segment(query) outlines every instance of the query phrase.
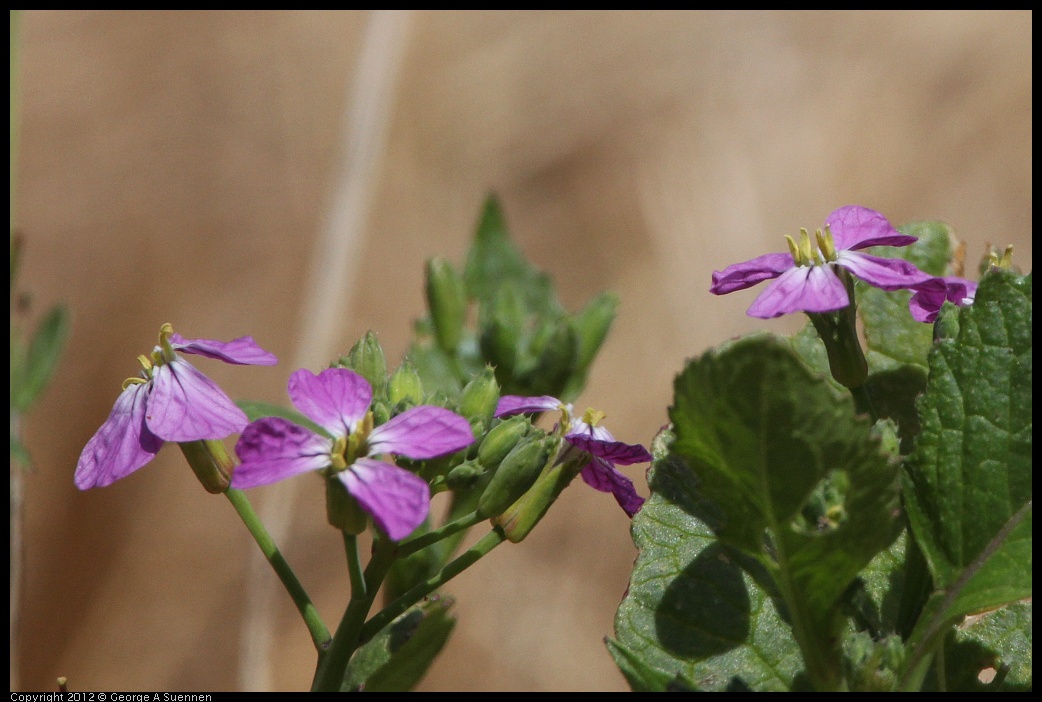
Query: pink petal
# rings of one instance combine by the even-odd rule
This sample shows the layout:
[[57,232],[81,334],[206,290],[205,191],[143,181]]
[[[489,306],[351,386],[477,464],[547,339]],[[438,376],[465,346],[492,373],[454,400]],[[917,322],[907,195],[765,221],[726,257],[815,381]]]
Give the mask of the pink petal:
[[799,311],[812,312],[827,312],[846,307],[850,302],[845,286],[831,268],[826,266],[802,266],[791,269],[769,284],[748,309],[747,315],[760,318],[771,318]]
[[645,500],[636,492],[633,482],[610,464],[600,459],[596,459],[582,469],[581,474],[585,483],[598,490],[604,492],[611,492],[620,506],[631,517],[640,509]]
[[320,470],[330,465],[330,455],[333,445],[332,441],[283,418],[277,417],[265,417],[249,424],[243,431],[235,447],[236,452],[241,462],[234,470],[231,480],[231,487],[239,489],[265,485],[313,470]]
[[651,455],[642,445],[632,445],[617,441],[606,441],[584,435],[570,434],[564,438],[570,443],[581,450],[600,458],[605,459],[613,464],[631,465],[632,464],[649,462],[653,459]]
[[430,509],[430,494],[428,484],[417,475],[394,465],[366,458],[362,458],[355,461],[348,469],[337,474],[351,495],[357,500],[361,507],[373,517],[374,521],[391,539],[398,541],[408,536],[424,521]]
[[105,487],[139,469],[152,460],[164,443],[145,426],[146,401],[152,384],[130,384],[121,393],[107,419],[87,443],[80,455],[74,477],[75,485],[82,490],[97,487]]
[[210,439],[220,439],[241,431],[248,422],[248,418],[214,382],[183,359],[177,357],[174,361],[156,367],[153,376],[153,389],[148,398],[146,420],[147,427],[158,437],[167,441],[182,442]]
[[473,443],[474,437],[469,423],[466,419],[447,409],[430,406],[421,406],[407,410],[372,430],[368,440],[369,455],[388,453],[398,454],[414,460],[424,460],[457,451]]
[[763,255],[745,262],[734,264],[721,271],[714,271],[712,275],[712,284],[709,292],[719,295],[750,287],[760,282],[777,277],[795,266],[791,255],[787,253],[774,253]]
[[945,301],[949,301],[959,306],[971,305],[974,300],[978,283],[954,276],[934,278],[922,284],[915,287],[915,293],[909,301],[910,312],[915,320],[921,322],[931,322],[935,321]]
[[837,250],[857,250],[877,245],[896,246],[906,246],[918,241],[916,237],[905,235],[896,230],[882,214],[874,210],[855,205],[838,208],[826,218],[826,225],[832,233]]
[[561,401],[556,398],[549,396],[528,397],[508,395],[500,398],[493,417],[502,417],[525,413],[559,410],[562,406]]
[[293,403],[299,411],[335,436],[347,436],[353,431],[368,409],[372,399],[372,389],[369,383],[360,375],[351,370],[339,368],[328,368],[316,375],[304,368],[294,372],[289,379],[288,392]]
[[170,338],[173,348],[184,353],[196,354],[223,361],[230,364],[245,365],[277,365],[277,357],[266,351],[256,344],[252,336],[245,336],[226,342],[204,339],[186,339],[174,332]]
[[880,257],[858,252],[839,251],[836,264],[845,268],[853,273],[860,279],[876,287],[890,291],[909,288],[928,281],[933,277],[920,270],[911,263],[902,259]]

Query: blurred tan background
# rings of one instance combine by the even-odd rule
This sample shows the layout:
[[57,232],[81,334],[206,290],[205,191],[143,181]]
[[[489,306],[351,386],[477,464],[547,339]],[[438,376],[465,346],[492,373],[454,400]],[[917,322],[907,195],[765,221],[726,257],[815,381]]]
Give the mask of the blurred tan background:
[[[207,495],[171,446],[143,470],[108,488],[79,493],[71,481],[77,458],[165,321],[187,337],[228,339],[249,333],[282,360],[275,368],[238,368],[200,358],[197,365],[235,397],[284,402],[287,376],[303,358],[314,371],[372,328],[395,363],[406,347],[412,320],[423,312],[422,265],[433,254],[462,262],[486,190],[499,192],[516,242],[554,281],[572,311],[605,288],[621,295],[620,313],[579,403],[604,409],[612,431],[623,441],[648,443],[665,420],[673,376],[687,359],[735,334],[763,327],[792,332],[803,320],[756,321],[743,315],[757,291],[710,296],[710,271],[762,253],[785,250],[783,235],[820,226],[829,211],[847,203],[874,207],[896,222],[939,218],[953,225],[975,263],[988,243],[1015,245],[1015,262],[1031,270],[1032,33],[1030,12],[815,13],[647,12],[106,12],[28,11],[23,22],[23,116],[17,213],[27,246],[20,281],[40,311],[62,300],[74,315],[72,340],[50,388],[26,422],[37,471],[26,478],[24,549],[17,657],[11,689],[48,690],[64,675],[74,691],[308,689],[315,664],[307,635],[288,597],[278,592],[271,612],[277,631],[270,666],[244,670],[241,655],[251,541],[225,498]],[[457,599],[458,629],[420,689],[474,691],[627,690],[604,646],[635,555],[625,516],[610,497],[575,482],[526,543],[502,546],[444,588]],[[288,533],[279,545],[333,628],[348,591],[341,542],[325,523],[323,495],[315,482],[300,478]],[[323,270],[343,286],[329,314],[308,290]],[[257,504],[278,499],[286,483],[250,493]],[[330,350],[302,348],[302,340],[326,333]],[[642,466],[627,471],[647,495]]]

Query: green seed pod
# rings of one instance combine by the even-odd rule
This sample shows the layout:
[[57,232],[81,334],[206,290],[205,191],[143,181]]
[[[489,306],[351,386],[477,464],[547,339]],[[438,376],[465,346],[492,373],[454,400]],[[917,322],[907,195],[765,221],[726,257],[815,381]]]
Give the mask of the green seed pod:
[[485,467],[475,460],[470,460],[459,464],[450,470],[445,478],[446,485],[453,491],[469,489],[475,485],[478,481],[486,472]]
[[393,407],[404,401],[413,406],[423,403],[423,389],[422,382],[418,373],[409,361],[405,360],[391,376],[388,382],[388,393],[390,402]]
[[543,517],[553,503],[578,474],[584,462],[567,461],[542,472],[529,489],[492,519],[492,523],[500,527],[510,542],[517,543],[523,540]]
[[387,371],[385,355],[374,333],[370,331],[355,343],[348,355],[339,358],[339,365],[355,371],[367,380],[373,388],[374,393],[379,392],[385,384]]
[[535,482],[556,447],[556,438],[547,436],[543,438],[529,437],[517,445],[502,461],[478,501],[477,513],[483,517],[495,517],[520,498]]
[[477,459],[486,469],[494,470],[500,463],[529,431],[531,424],[530,419],[522,414],[504,420],[490,430],[483,439],[478,449]]
[[492,418],[499,399],[499,386],[495,379],[494,370],[491,366],[486,366],[482,373],[471,380],[462,390],[459,402],[459,413],[470,421],[473,427],[476,421],[480,421],[483,426],[488,426]]
[[426,295],[437,342],[440,347],[449,354],[455,353],[461,339],[467,312],[467,302],[464,281],[462,277],[450,263],[440,258],[432,258],[427,261],[426,272]]

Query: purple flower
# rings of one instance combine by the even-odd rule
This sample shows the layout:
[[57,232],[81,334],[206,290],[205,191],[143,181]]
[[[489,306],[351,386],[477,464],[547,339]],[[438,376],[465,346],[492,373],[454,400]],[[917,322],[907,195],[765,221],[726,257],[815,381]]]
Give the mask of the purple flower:
[[951,302],[958,306],[963,306],[973,304],[978,284],[973,281],[954,276],[933,278],[912,288],[915,292],[909,302],[910,312],[915,320],[921,322],[931,322],[935,321],[945,301]]
[[128,379],[108,418],[88,442],[80,455],[74,478],[75,485],[81,490],[106,486],[130,474],[150,462],[165,441],[182,442],[222,439],[243,429],[249,419],[216,384],[180,356],[177,352],[200,355],[238,365],[275,365],[277,358],[257,345],[249,335],[229,342],[201,339],[188,340],[173,332],[169,323],[161,328],[159,342],[149,357],[138,357],[143,369],[140,377]]
[[298,370],[289,378],[288,393],[295,407],[305,416],[324,429],[329,435],[319,434],[280,417],[266,417],[253,422],[245,428],[236,446],[241,463],[232,474],[232,488],[248,488],[268,484],[305,472],[332,468],[349,493],[391,539],[399,540],[409,535],[427,517],[431,495],[427,482],[414,473],[390,463],[370,458],[382,454],[399,454],[414,460],[425,460],[457,451],[473,443],[474,437],[468,421],[450,410],[432,406],[420,406],[408,410],[373,428],[369,409],[373,394],[372,387],[362,376],[348,369],[329,368],[316,375],[305,369]]
[[803,229],[800,244],[787,236],[790,254],[767,254],[713,273],[712,293],[720,295],[747,288],[762,281],[775,278],[756,299],[746,313],[751,317],[771,318],[798,311],[821,314],[849,306],[850,300],[845,283],[837,273],[836,267],[844,268],[869,284],[887,291],[911,288],[932,278],[905,260],[884,258],[859,252],[860,249],[876,246],[906,246],[915,242],[917,238],[899,233],[881,213],[859,206],[846,206],[833,211],[826,220],[824,234],[819,229],[816,235],[817,248],[812,248],[809,233]]
[[596,425],[604,414],[593,410],[587,410],[582,419],[572,418],[572,407],[551,396],[528,397],[518,396],[503,396],[498,403],[494,417],[503,417],[516,414],[558,410],[563,412],[564,440],[579,450],[591,454],[592,460],[580,471],[585,483],[600,491],[612,493],[619,505],[631,517],[639,510],[645,500],[636,493],[633,481],[616,469],[616,464],[627,465],[650,462],[653,456],[642,446],[618,442],[605,428]]

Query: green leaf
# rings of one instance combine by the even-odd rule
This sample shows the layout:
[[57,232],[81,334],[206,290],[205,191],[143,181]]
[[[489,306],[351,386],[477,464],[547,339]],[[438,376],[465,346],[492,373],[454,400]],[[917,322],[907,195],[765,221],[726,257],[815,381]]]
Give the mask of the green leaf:
[[[1032,684],[1032,605],[1030,601],[1016,603],[978,616],[970,617],[955,629],[954,633],[946,642],[944,658],[947,691],[1030,691]],[[928,679],[927,690],[931,686]]]
[[701,490],[721,511],[717,537],[759,561],[771,574],[784,598],[812,680],[820,687],[839,683],[834,636],[840,624],[839,600],[861,569],[897,537],[896,461],[882,449],[865,417],[855,415],[852,400],[838,397],[821,378],[814,376],[793,352],[788,342],[764,333],[740,339],[691,362],[675,382],[674,404],[669,413],[677,434],[673,450],[689,464],[702,483]]
[[429,392],[441,391],[447,396],[456,397],[462,386],[458,377],[453,359],[437,346],[428,342],[423,343],[413,342],[409,348],[406,357],[412,364],[419,375],[424,388]]
[[634,690],[667,689],[671,686],[709,691],[748,689],[760,691],[785,691],[792,688],[802,665],[798,647],[765,590],[739,565],[737,554],[719,542],[706,522],[714,522],[712,507],[701,497],[698,482],[690,468],[677,456],[665,455],[662,445],[669,441],[661,436],[654,451],[656,459],[649,474],[652,495],[633,519],[632,534],[639,552],[626,595],[615,616],[616,642],[609,642],[609,648]]
[[[926,368],[926,357],[932,343],[932,325],[914,321],[907,306],[912,293],[905,291],[889,292],[860,283],[857,287],[857,297],[867,345],[866,355],[871,371],[883,371],[909,363]],[[918,237],[918,241],[908,247],[872,247],[871,254],[889,258],[902,258],[909,261],[925,272],[938,277],[947,274],[952,251],[951,244],[954,238],[949,226],[940,222],[916,222],[898,228],[902,233]]]
[[251,422],[265,417],[281,417],[308,429],[318,434],[332,438],[329,432],[302,414],[293,409],[274,404],[261,401],[245,400],[240,400],[235,403],[247,416]]
[[355,652],[350,660],[341,691],[363,690],[369,692],[409,692],[422,678],[447,641],[457,621],[450,613],[454,599],[436,596],[414,606],[395,619]]
[[1031,595],[1032,391],[1031,277],[995,270],[983,277],[972,307],[942,309],[942,319],[952,314],[957,320],[957,336],[939,339],[931,352],[928,388],[918,404],[923,428],[905,472],[905,498],[911,527],[930,567],[939,599],[931,609],[934,627],[967,614],[1010,603]]
[[615,640],[605,638],[605,644],[613,658],[630,685],[632,691],[641,692],[698,691],[695,687],[682,679],[679,675],[670,675],[647,664],[641,656]]
[[57,364],[69,333],[70,319],[67,309],[61,305],[53,307],[40,323],[30,343],[25,363],[25,375],[20,385],[18,395],[14,403],[17,409],[25,411],[34,403],[49,380]]
[[490,302],[501,285],[508,282],[514,282],[524,295],[526,309],[531,311],[558,315],[563,313],[548,277],[530,264],[510,239],[502,208],[497,198],[491,194],[486,200],[475,238],[469,251],[464,272],[468,295],[482,303]]

